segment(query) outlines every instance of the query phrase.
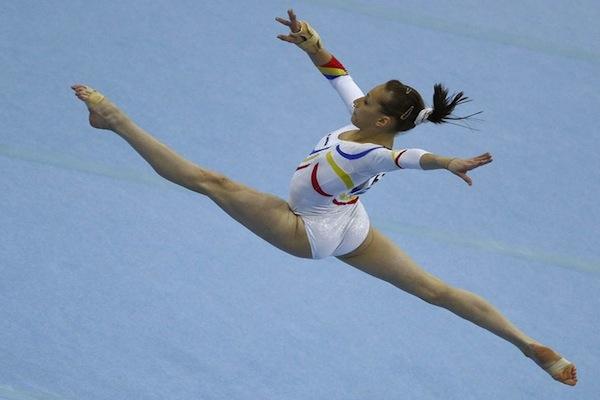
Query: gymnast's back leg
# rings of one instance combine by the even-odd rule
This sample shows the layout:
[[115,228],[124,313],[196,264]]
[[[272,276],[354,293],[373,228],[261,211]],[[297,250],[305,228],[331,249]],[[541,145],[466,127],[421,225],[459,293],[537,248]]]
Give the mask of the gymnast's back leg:
[[512,343],[551,375],[554,379],[569,385],[575,385],[577,381],[575,366],[561,357],[558,353],[527,336],[496,309],[482,297],[462,289],[451,287],[438,278],[425,271],[419,266],[389,239],[372,227],[365,241],[355,251],[337,258],[360,270],[387,282],[434,305],[445,308],[457,315],[478,325]]
[[223,175],[201,167],[183,158],[139,127],[122,111],[113,103],[98,92],[84,85],[75,85],[71,87],[79,99],[84,101],[89,111],[90,124],[95,128],[111,130],[123,138],[152,166],[159,175],[170,181],[194,191],[207,196],[229,215],[258,236],[287,253],[298,257],[311,258],[311,249],[302,219],[293,213],[285,201],[275,196],[257,191],[245,185],[235,182]]

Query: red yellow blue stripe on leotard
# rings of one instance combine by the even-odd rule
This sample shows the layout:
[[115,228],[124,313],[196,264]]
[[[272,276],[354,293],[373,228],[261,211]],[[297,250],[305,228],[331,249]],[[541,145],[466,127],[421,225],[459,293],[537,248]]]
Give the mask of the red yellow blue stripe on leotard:
[[346,195],[342,197],[341,198],[342,201],[338,201],[337,199],[333,199],[333,203],[336,205],[348,205],[356,203],[359,199],[359,197],[357,196],[350,196]]
[[318,67],[319,71],[328,79],[331,80],[341,76],[347,75],[348,73],[345,67],[333,56],[332,56],[331,60],[327,63]]
[[397,151],[392,152],[392,158],[393,158],[396,165],[401,169],[403,169],[404,168],[400,166],[399,160],[400,158],[407,150],[406,149],[398,152],[395,152]]
[[323,191],[323,190],[319,184],[317,178],[319,163],[316,163],[314,167],[313,168],[311,175],[311,182],[314,190],[318,193],[324,196],[329,197],[333,197],[333,195],[327,193]]
[[336,151],[343,157],[350,160],[353,160],[361,158],[365,156],[372,151],[377,150],[375,149],[383,148],[383,146],[380,146],[374,147],[359,153],[353,154],[346,153],[341,150],[340,145],[336,145]]
[[[319,156],[321,154],[315,154],[330,148],[331,146],[317,150],[313,150],[310,154],[309,157],[305,158],[301,163],[302,164],[295,170],[297,171],[304,168],[308,167],[310,164],[309,160],[310,161],[311,161]],[[308,161],[308,164],[301,165],[304,164],[302,163],[307,163]]]
[[328,163],[331,167],[334,172],[342,181],[345,185],[347,189],[352,189],[355,185],[353,181],[349,175],[337,164],[333,158],[331,151],[326,154],[326,159]]
[[[349,174],[338,165],[333,158],[332,150],[325,155],[326,160],[333,171],[345,185],[347,189],[352,189],[356,186]],[[316,163],[313,168],[311,174],[311,183],[315,191],[320,194],[327,197],[333,197],[333,195],[325,192],[320,185],[318,181],[318,171],[319,163]],[[353,204],[358,201],[358,196],[345,194],[341,196],[339,202],[337,199],[333,199],[333,203],[337,205],[344,205]],[[341,153],[345,158],[352,159],[360,158],[377,148],[373,148],[366,151],[356,154]],[[305,168],[309,165],[298,167],[299,170]],[[337,146],[338,152],[340,152],[339,146]]]
[[332,146],[327,146],[329,147],[325,147],[320,149],[316,149],[312,151],[309,155],[312,155],[322,151],[330,148]]
[[[357,195],[364,187],[366,182],[357,187],[348,173],[337,163],[333,157],[333,149],[325,153],[325,158],[332,170],[344,184],[346,188],[351,190],[350,193],[344,194],[339,196],[339,200],[334,198],[333,203],[337,205],[345,205],[357,203],[359,197]],[[361,152],[352,154],[344,152],[338,144],[335,148],[336,152],[342,157],[349,160],[356,160],[361,158],[373,151],[384,147],[382,146],[372,147]],[[319,162],[314,164],[311,173],[311,183],[314,190],[321,195],[327,197],[335,197],[324,191],[320,185],[318,179]],[[321,151],[329,149],[331,147],[326,147],[321,149],[313,151],[302,163],[308,163],[298,167],[297,170],[300,170],[309,167],[314,159],[319,156]],[[400,167],[399,162],[399,158],[406,150],[399,152],[393,152],[392,157],[396,165]]]
[[[317,178],[319,163],[316,163],[313,168],[311,175],[311,182],[314,190],[318,193],[324,196],[329,197],[333,197],[333,195],[326,193],[320,186]],[[334,198],[332,202],[336,205],[348,205],[356,203],[360,197],[353,195],[349,195],[345,194],[340,196],[340,201]],[[332,155],[328,152],[328,156]]]

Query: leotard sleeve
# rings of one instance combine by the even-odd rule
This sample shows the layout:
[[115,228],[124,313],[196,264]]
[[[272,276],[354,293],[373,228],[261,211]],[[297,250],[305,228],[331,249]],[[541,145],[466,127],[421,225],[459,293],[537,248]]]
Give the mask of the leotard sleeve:
[[328,63],[318,67],[320,72],[327,78],[340,97],[350,113],[352,113],[354,108],[353,104],[356,99],[364,96],[364,94],[348,73],[345,67],[332,55],[332,59]]
[[[326,158],[331,170],[325,169],[341,180],[352,195],[362,195],[387,172],[402,169],[421,169],[420,157],[428,152],[420,149],[402,149],[394,150],[381,146],[368,147],[364,145],[347,143],[341,143],[336,145],[334,150],[327,153]],[[335,178],[328,181],[336,182]],[[331,155],[335,151],[335,158]]]
[[382,147],[374,151],[373,151],[368,163],[369,172],[373,174],[401,169],[422,169],[420,162],[420,158],[425,154],[430,153],[424,150],[415,148],[409,149],[396,149],[392,150]]

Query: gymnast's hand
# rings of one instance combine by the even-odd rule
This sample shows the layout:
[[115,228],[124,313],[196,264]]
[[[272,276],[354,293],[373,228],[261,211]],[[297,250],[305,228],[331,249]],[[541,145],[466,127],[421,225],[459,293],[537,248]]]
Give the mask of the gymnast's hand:
[[301,31],[301,22],[297,20],[297,18],[293,10],[289,9],[287,12],[290,19],[289,20],[283,19],[285,18],[276,17],[276,21],[280,22],[280,23],[289,27],[292,34],[285,35],[278,35],[277,37],[282,40],[292,43],[297,44],[305,40],[301,37],[297,35],[292,35]]
[[287,35],[278,35],[277,37],[281,40],[295,44],[312,57],[316,57],[320,63],[320,58],[327,58],[326,63],[330,59],[324,56],[330,56],[329,52],[323,55],[324,51],[319,34],[312,26],[305,21],[298,21],[293,10],[289,9],[288,12],[289,20],[277,17],[276,20],[284,25],[288,26],[291,32]]
[[492,162],[492,156],[490,153],[486,153],[479,156],[473,158],[467,159],[462,159],[456,158],[451,160],[447,168],[448,170],[462,179],[470,186],[472,185],[472,181],[470,177],[466,174],[469,171],[481,166],[488,164]]

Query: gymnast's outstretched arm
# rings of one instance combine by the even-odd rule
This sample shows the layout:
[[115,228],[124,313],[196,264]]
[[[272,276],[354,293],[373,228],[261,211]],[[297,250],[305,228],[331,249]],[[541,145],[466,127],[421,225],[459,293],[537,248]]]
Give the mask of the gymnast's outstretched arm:
[[342,100],[349,112],[352,113],[354,108],[354,101],[364,96],[363,92],[360,88],[354,81],[342,63],[338,60],[323,46],[322,41],[318,33],[305,21],[298,21],[292,9],[288,11],[289,20],[277,17],[277,21],[289,27],[291,32],[287,35],[278,35],[278,38],[284,41],[296,44],[309,55],[313,63],[326,78],[327,78]]

